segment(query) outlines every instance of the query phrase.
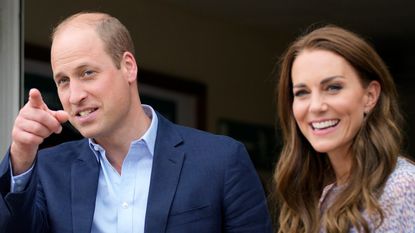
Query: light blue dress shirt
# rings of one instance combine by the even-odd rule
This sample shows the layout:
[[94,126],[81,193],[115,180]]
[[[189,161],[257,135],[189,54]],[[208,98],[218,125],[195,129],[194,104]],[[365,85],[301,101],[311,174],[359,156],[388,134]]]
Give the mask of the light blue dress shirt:
[[[155,143],[158,125],[158,119],[154,110],[149,105],[142,105],[146,115],[150,117],[151,121],[150,127],[140,139],[131,142],[129,150],[122,164],[121,176],[116,170],[108,161],[105,150],[91,139],[89,139],[89,144],[96,157],[100,164],[100,170],[94,215],[91,233],[140,233],[144,232],[145,219],[150,182]],[[23,190],[31,176],[32,167],[28,172],[12,178],[11,187],[11,192],[17,192]]]

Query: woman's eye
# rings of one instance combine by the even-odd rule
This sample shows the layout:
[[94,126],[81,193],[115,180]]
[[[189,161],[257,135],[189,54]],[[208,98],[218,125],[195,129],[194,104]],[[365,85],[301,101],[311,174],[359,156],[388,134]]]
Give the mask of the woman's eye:
[[303,90],[297,90],[299,91],[295,91],[294,94],[295,97],[301,97],[309,93],[307,92],[309,91]]
[[336,92],[342,89],[343,87],[341,85],[335,84],[337,85],[329,85],[327,88],[328,91],[331,92]]

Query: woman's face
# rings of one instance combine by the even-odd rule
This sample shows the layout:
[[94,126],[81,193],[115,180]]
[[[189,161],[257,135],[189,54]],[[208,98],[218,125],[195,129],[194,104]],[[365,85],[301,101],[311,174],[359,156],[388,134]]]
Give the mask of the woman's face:
[[304,50],[297,57],[294,62],[291,70],[293,91],[294,98],[293,103],[293,111],[294,117],[302,133],[307,139],[315,150],[322,153],[346,155],[351,145],[354,138],[361,126],[364,119],[364,113],[369,111],[375,105],[380,87],[378,82],[372,81],[365,89],[363,86],[357,73],[351,65],[342,57],[332,52],[324,50]]

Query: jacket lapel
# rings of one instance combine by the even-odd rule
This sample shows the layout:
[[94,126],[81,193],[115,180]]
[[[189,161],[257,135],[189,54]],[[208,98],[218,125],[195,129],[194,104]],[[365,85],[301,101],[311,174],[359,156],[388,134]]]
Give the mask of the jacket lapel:
[[71,173],[72,218],[73,220],[73,232],[80,233],[90,233],[94,214],[95,204],[99,173],[99,164],[90,148],[87,139],[81,150],[79,158],[72,164]]
[[183,141],[180,135],[173,129],[173,124],[160,115],[158,114],[159,121],[154,155],[150,186],[145,223],[145,232],[152,233],[160,233],[165,232],[166,227],[171,205],[177,188],[184,159],[184,153],[180,150],[179,146]]

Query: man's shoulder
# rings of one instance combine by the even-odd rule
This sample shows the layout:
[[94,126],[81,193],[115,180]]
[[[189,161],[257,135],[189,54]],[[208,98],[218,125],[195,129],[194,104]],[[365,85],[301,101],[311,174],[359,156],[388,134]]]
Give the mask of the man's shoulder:
[[[186,153],[187,159],[194,162],[193,164],[200,164],[206,167],[224,167],[232,165],[237,166],[236,163],[240,164],[246,164],[242,166],[250,166],[250,159],[247,151],[244,145],[240,142],[230,137],[223,135],[219,135],[185,126],[175,125],[176,131],[182,137],[182,142],[179,147],[182,151]],[[201,163],[197,162],[204,161]]]
[[201,130],[180,125],[175,125],[176,129],[185,141],[189,141],[198,144],[202,144],[217,145],[230,146],[241,145],[241,143],[233,138],[230,137],[225,135],[214,134],[214,133]]
[[190,147],[197,148],[195,147],[203,148],[207,147],[212,148],[222,147],[227,148],[233,148],[242,146],[242,143],[230,137],[223,135],[214,134],[214,133],[182,125],[174,123],[170,121],[164,117],[158,113],[158,134],[163,134],[162,138],[158,136],[156,137],[165,139],[164,135],[174,135],[173,137],[178,136],[183,141],[185,145],[193,145]]

